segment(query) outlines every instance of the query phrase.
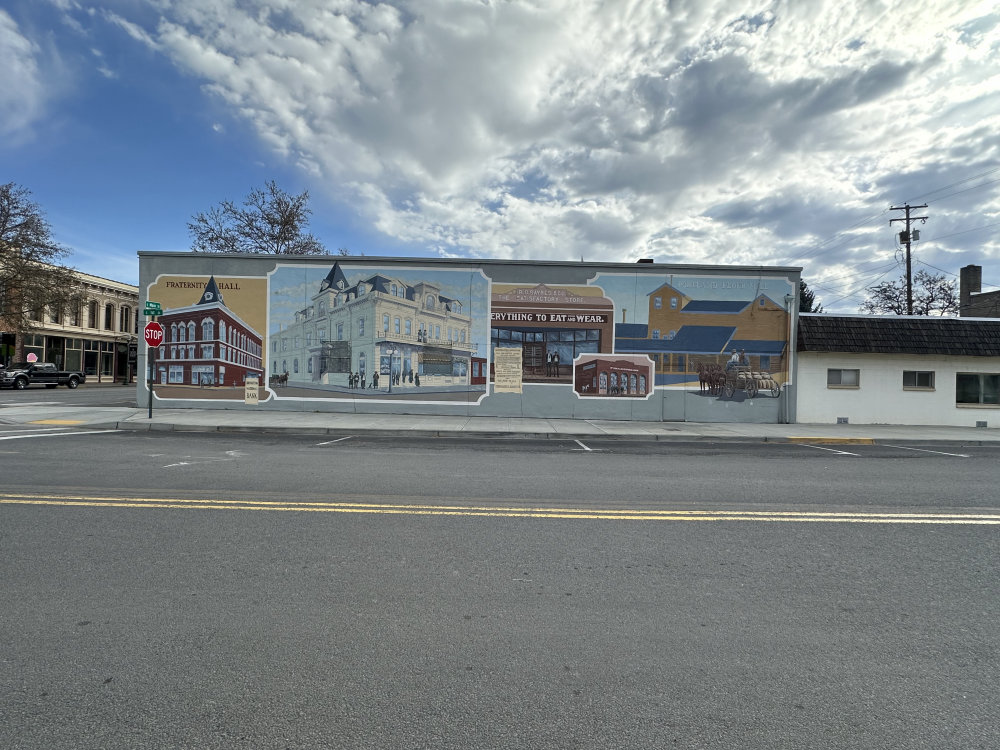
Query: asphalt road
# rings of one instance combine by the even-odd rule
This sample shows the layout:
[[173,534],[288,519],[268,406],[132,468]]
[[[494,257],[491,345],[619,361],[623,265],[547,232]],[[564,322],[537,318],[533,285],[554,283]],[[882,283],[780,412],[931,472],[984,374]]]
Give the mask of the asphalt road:
[[1000,602],[997,585],[1000,462],[993,447],[668,443],[467,441],[112,432],[82,435],[58,428],[8,427],[0,430],[0,598],[0,747],[21,748],[992,748],[1000,746]]

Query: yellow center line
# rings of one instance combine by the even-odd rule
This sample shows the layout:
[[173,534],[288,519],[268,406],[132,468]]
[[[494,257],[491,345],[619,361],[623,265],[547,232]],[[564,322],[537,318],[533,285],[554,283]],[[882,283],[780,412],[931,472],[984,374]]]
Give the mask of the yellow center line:
[[62,497],[9,493],[0,495],[0,505],[9,504],[89,507],[116,507],[169,509],[262,510],[392,515],[461,516],[610,520],[813,522],[842,523],[1000,525],[1000,514],[964,513],[897,513],[875,512],[697,510],[665,509],[620,509],[475,505],[463,506],[350,502],[297,502],[242,499],[237,500],[90,496]]

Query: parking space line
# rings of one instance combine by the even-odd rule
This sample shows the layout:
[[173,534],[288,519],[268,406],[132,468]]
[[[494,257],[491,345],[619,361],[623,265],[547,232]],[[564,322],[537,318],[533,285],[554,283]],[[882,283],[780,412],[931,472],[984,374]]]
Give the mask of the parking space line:
[[882,444],[886,447],[896,448],[898,449],[916,451],[930,453],[947,456],[956,457],[969,458],[972,456],[965,454],[958,454],[932,450],[901,446]]
[[798,445],[802,445],[802,447],[806,447],[826,451],[833,453],[837,455],[848,456],[853,456],[857,457],[859,454],[845,451],[837,450],[832,448],[828,448],[821,446],[803,443],[798,443]]
[[347,440],[351,439],[356,436],[348,436],[340,438],[334,440],[322,442],[317,444],[319,446],[323,446],[338,443]]
[[0,440],[12,440],[30,438],[39,438],[65,436],[71,436],[95,434],[118,432],[112,428],[106,430],[95,430],[52,433],[39,431],[34,433],[17,435],[0,436]]
[[588,452],[592,452],[593,449],[590,448],[583,443],[579,440],[578,439],[574,439],[574,443],[575,441],[583,450]]

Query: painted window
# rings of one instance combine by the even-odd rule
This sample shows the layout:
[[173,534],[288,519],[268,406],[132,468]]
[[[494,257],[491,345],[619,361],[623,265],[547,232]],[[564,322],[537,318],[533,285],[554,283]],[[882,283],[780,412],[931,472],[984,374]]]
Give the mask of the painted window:
[[187,333],[188,335],[188,341],[194,341],[196,338],[195,334],[196,332],[196,327],[194,321],[188,323],[188,329]]
[[337,340],[343,340],[343,323],[338,323],[337,326]]
[[405,335],[412,335],[412,319],[405,319]]
[[678,302],[679,302],[677,297],[672,297],[670,302],[670,306],[672,310],[676,310],[678,307]]
[[933,390],[935,386],[935,373],[932,371],[903,371],[903,389],[910,389]]
[[294,358],[296,359],[293,359],[293,373],[298,373],[299,371],[299,362],[298,358]]
[[364,317],[360,317],[358,321],[358,333],[359,337],[363,337],[365,334],[365,321]]
[[656,340],[660,339],[660,330],[655,328],[652,332],[652,339]]
[[764,371],[769,371],[771,367],[771,359],[770,355],[761,355],[759,359],[760,359],[760,369]]
[[653,303],[654,309],[658,310],[662,308],[662,297],[658,296],[653,298]]
[[860,384],[860,369],[827,369],[827,383],[828,387],[858,388]]
[[383,314],[383,318],[382,323],[383,331],[388,332],[389,330],[389,322],[390,318],[389,314]]
[[435,328],[435,339],[440,339],[441,337],[441,330],[440,325],[436,325]]
[[968,405],[1000,405],[1000,374],[990,373],[956,373],[956,403]]
[[401,319],[398,317],[394,317],[394,334],[401,334]]

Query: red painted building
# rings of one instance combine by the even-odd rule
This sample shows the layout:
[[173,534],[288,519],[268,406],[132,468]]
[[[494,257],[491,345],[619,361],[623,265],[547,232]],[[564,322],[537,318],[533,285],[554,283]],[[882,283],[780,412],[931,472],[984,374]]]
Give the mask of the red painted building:
[[170,385],[242,387],[248,375],[263,379],[262,358],[262,337],[227,308],[213,275],[208,282],[198,302],[190,306],[165,310],[158,320],[164,328],[164,342],[158,353],[156,364],[156,383]]

